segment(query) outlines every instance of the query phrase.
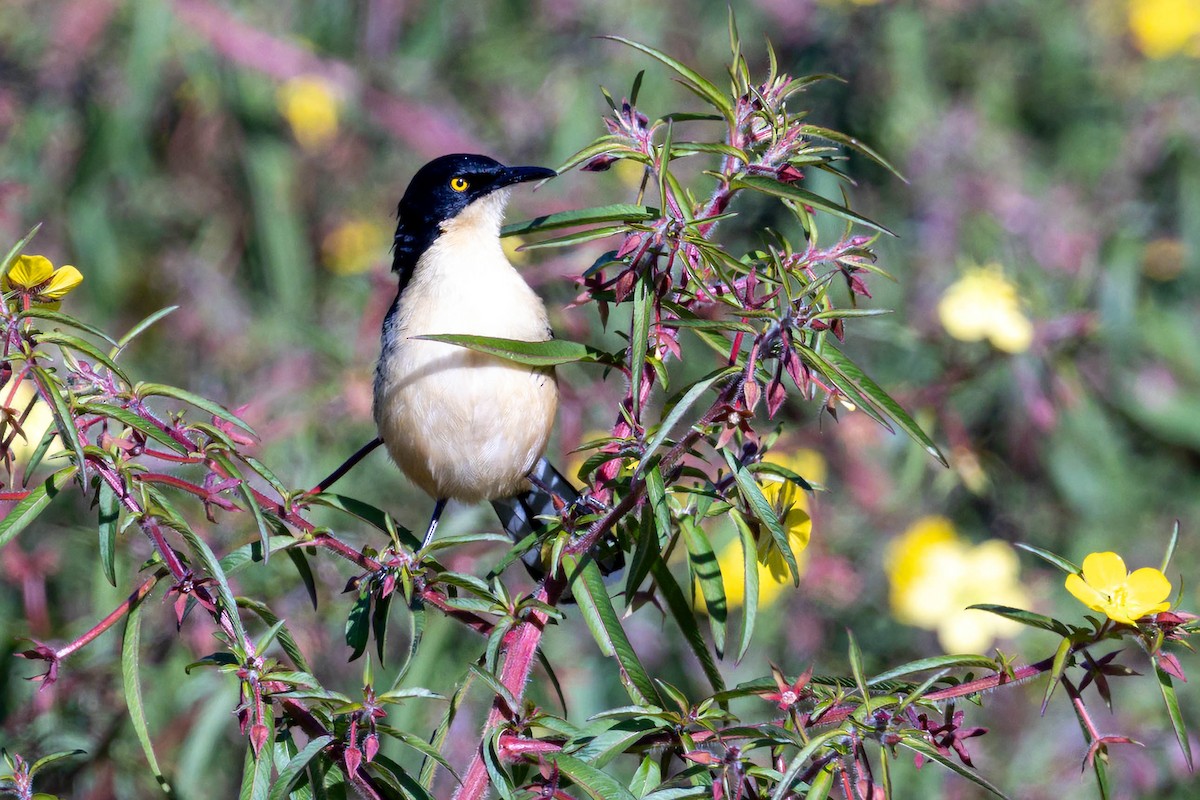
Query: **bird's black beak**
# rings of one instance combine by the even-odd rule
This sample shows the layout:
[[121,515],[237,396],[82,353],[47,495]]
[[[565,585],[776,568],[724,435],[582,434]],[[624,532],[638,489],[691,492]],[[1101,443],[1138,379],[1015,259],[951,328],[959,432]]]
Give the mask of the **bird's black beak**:
[[504,167],[497,171],[493,187],[498,188],[518,183],[547,179],[558,175],[554,170],[542,167],[532,166],[514,166],[512,167]]

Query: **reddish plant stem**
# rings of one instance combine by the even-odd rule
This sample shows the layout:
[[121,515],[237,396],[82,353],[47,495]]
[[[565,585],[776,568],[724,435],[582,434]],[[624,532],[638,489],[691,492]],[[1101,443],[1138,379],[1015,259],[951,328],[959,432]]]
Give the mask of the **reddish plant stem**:
[[55,651],[55,658],[61,661],[97,638],[118,621],[147,596],[159,580],[167,573],[163,569],[149,577],[117,607],[113,611],[80,637],[63,647]]

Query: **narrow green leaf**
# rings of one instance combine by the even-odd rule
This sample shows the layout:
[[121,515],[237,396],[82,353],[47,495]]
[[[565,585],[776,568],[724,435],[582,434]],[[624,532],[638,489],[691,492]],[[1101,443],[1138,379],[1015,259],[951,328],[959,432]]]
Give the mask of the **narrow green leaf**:
[[153,775],[164,792],[169,794],[171,790],[170,784],[164,776],[157,760],[147,723],[140,685],[140,630],[144,603],[140,601],[133,605],[127,614],[121,654],[122,673],[124,692],[131,722]]
[[661,213],[657,208],[632,204],[613,204],[611,205],[554,213],[507,225],[502,228],[501,236],[522,235],[561,228],[611,222],[629,223],[657,219]]
[[79,749],[74,749],[67,751],[60,751],[46,755],[36,760],[29,768],[28,773],[30,778],[35,777],[37,773],[57,762],[62,760],[80,755],[85,755],[86,751]]
[[737,654],[735,662],[739,664],[744,657],[751,643],[757,615],[759,599],[759,577],[757,543],[749,526],[740,512],[733,508],[730,513],[738,530],[740,546],[743,554],[743,572],[744,576],[742,621]]
[[602,575],[594,559],[586,558],[581,564],[568,557],[563,559],[570,581],[572,593],[578,605],[580,612],[604,655],[616,658],[621,675],[622,682],[633,701],[643,705],[652,705],[660,703],[657,690],[633,648],[620,622],[607,591]]
[[894,421],[915,441],[944,466],[948,466],[947,460],[930,438],[898,403],[843,354],[834,347],[826,346],[822,351],[822,355],[837,369],[850,380],[877,406]]
[[[274,627],[278,626],[276,633],[282,648],[297,669],[304,673],[311,673],[312,669],[286,625],[267,605],[259,601],[243,597],[238,597],[237,602],[239,607],[247,608],[261,618],[268,625]],[[260,643],[259,647],[260,655],[267,645]]]
[[254,431],[250,426],[224,407],[215,402],[189,391],[177,387],[160,384],[146,383],[139,383],[135,388],[135,394],[141,398],[153,396],[164,396],[184,402],[197,408],[213,416],[242,428],[253,435]]
[[1059,643],[1052,661],[1052,667],[1043,696],[1040,712],[1044,715],[1050,699],[1058,685],[1068,662],[1069,657],[1072,651],[1072,643],[1070,638],[1064,637]]
[[867,685],[865,669],[863,663],[861,650],[851,630],[847,628],[849,662],[854,680],[862,700],[862,705],[864,712],[870,714],[870,696]]
[[1044,549],[1023,543],[1017,542],[1015,546],[1040,558],[1061,570],[1067,574],[1079,574],[1081,570],[1080,567],[1069,560]]
[[28,309],[20,311],[14,315],[14,319],[19,320],[28,319],[40,319],[68,326],[85,332],[91,335],[102,339],[111,344],[115,344],[114,340],[101,330],[64,313],[37,306],[33,306]]
[[616,363],[610,354],[580,343],[557,339],[534,342],[465,334],[439,334],[413,337],[412,338],[439,342],[456,345],[529,366],[552,366],[572,362]]
[[651,56],[676,72],[685,80],[684,85],[692,89],[721,113],[728,120],[732,122],[734,117],[732,101],[711,82],[689,67],[656,49],[619,36],[604,36],[604,38],[624,44]]
[[1193,758],[1187,731],[1170,675],[1159,666],[1157,659],[1153,659],[1160,690],[1166,706],[1172,727],[1189,770],[1193,770]]
[[757,175],[745,175],[731,180],[731,187],[738,189],[747,189],[799,203],[828,213],[839,218],[863,225],[893,236],[895,235],[891,230],[843,206],[795,184],[783,183],[769,177]]
[[727,463],[735,478],[742,496],[749,505],[756,518],[767,527],[776,545],[780,550],[790,570],[794,585],[798,586],[800,571],[786,531],[782,527],[778,516],[753,477],[745,468],[737,463],[729,451],[723,451]]
[[[247,743],[243,769],[242,781],[239,793],[239,800],[267,800],[270,789],[273,759],[273,747],[264,746],[256,758],[252,747]],[[269,714],[266,720],[268,727],[272,727],[272,718]]]
[[157,442],[178,453],[184,455],[188,453],[188,448],[153,423],[138,414],[121,407],[102,403],[78,402],[75,409],[81,414],[92,414],[114,420],[129,428],[144,434],[147,438]]
[[56,428],[48,428],[30,455],[26,463],[23,480],[23,487],[27,487],[31,479],[49,451],[50,447],[59,434]]
[[934,747],[923,739],[914,735],[901,737],[899,741],[900,745],[919,753],[926,758],[939,764],[956,773],[997,796],[1007,800],[1007,796],[997,787],[976,772],[943,755]]
[[351,648],[352,654],[348,661],[354,661],[362,655],[366,648],[369,632],[369,622],[372,596],[365,586],[360,591],[357,599],[348,616],[344,631],[346,645]]
[[38,232],[42,224],[39,222],[32,227],[27,234],[9,250],[0,266],[0,279],[7,275],[13,263],[23,252],[25,248]]
[[267,800],[288,800],[292,788],[301,779],[308,764],[314,758],[329,744],[335,739],[330,735],[323,735],[309,741],[307,745],[292,757],[279,772],[278,776],[270,789]]
[[497,695],[505,704],[509,710],[515,713],[520,710],[520,704],[509,689],[505,687],[496,675],[476,664],[470,664],[470,670],[489,687],[493,694]]
[[655,553],[651,568],[656,583],[668,609],[684,637],[685,641],[699,662],[714,692],[721,692],[725,690],[725,684],[711,652],[701,633],[694,613],[687,599],[659,553]]
[[867,685],[872,686],[916,673],[929,670],[940,670],[963,667],[979,667],[991,669],[996,669],[996,664],[994,660],[983,656],[971,654],[955,655],[947,655],[924,658],[904,663],[876,675],[867,680]]
[[[468,670],[466,674],[451,697],[446,712],[435,731],[429,742],[431,747],[436,750],[441,750],[461,704],[465,698],[473,681],[474,673]],[[422,765],[419,777],[420,784],[427,790],[431,788],[435,778],[438,764],[436,760],[427,758]]]
[[63,486],[72,479],[78,470],[76,465],[72,464],[54,473],[30,490],[28,495],[11,508],[7,514],[0,522],[0,547],[2,547],[37,518],[41,513],[60,493]]
[[388,624],[388,617],[392,598],[396,596],[394,592],[386,597],[379,597],[375,602],[371,618],[372,630],[376,643],[377,652],[381,667],[385,662],[386,645]]
[[285,553],[295,568],[305,588],[314,609],[318,608],[318,597],[314,575],[303,551],[295,548],[285,549]]
[[1069,629],[1062,623],[1049,617],[1031,612],[1001,605],[987,604],[974,604],[967,608],[989,612],[1028,626],[1051,631],[1065,637],[1070,635]]
[[106,354],[93,344],[79,337],[56,331],[38,332],[34,338],[40,345],[51,344],[74,350],[101,364],[124,383],[128,384],[129,380],[124,371]]
[[85,465],[84,449],[76,427],[74,418],[62,393],[50,374],[43,368],[37,365],[31,365],[30,370],[44,400],[50,404],[54,411],[53,416],[56,427],[65,446],[70,448],[75,458],[76,465],[82,470]]
[[100,560],[105,577],[112,586],[116,587],[115,564],[115,549],[120,511],[119,497],[107,481],[101,479],[98,494],[98,527]]
[[135,338],[156,322],[179,308],[176,304],[158,310],[149,315],[133,326],[128,332],[115,342],[115,349],[109,354],[113,358]]
[[[644,452],[647,457],[654,453],[668,437],[672,431],[687,412],[705,392],[720,380],[738,372],[733,366],[719,369],[692,385],[674,405],[669,413],[661,421],[655,434],[647,444]],[[648,458],[643,458],[637,470],[642,470],[642,465],[647,463]]]
[[1175,552],[1178,543],[1180,528],[1180,523],[1178,519],[1173,522],[1172,531],[1165,553],[1160,571],[1165,573]]
[[846,146],[861,153],[890,172],[898,178],[907,183],[907,179],[888,161],[876,151],[856,138],[847,135],[838,131],[809,124],[801,126],[800,130],[803,135],[823,138]]
[[724,658],[728,611],[723,579],[715,551],[703,529],[688,517],[681,520],[680,527],[688,554],[689,569],[693,580],[699,584],[705,604],[714,646],[718,658]]
[[811,738],[791,760],[771,796],[771,800],[782,800],[790,794],[793,786],[802,771],[810,759],[815,755],[829,742],[845,736],[845,732],[839,729],[835,729]]
[[573,232],[554,237],[524,244],[520,248],[522,252],[553,248],[567,247],[609,237],[627,232],[628,228],[624,226],[606,226]]
[[650,322],[653,311],[647,279],[636,280],[633,295],[632,328],[630,336],[628,365],[630,372],[631,386],[630,393],[634,420],[641,420],[641,388],[645,362],[649,346],[648,342]]
[[594,800],[636,800],[633,794],[615,779],[593,766],[575,757],[560,753],[548,754],[547,759],[556,765],[561,773],[567,777],[588,796]]

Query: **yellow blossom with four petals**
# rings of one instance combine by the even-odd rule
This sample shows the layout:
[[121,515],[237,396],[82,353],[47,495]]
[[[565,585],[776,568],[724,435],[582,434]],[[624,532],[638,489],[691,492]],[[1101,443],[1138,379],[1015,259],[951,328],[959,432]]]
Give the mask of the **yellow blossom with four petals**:
[[1171,606],[1168,600],[1172,586],[1162,571],[1152,568],[1141,568],[1129,574],[1122,558],[1114,552],[1091,553],[1084,559],[1081,574],[1068,574],[1065,583],[1067,590],[1089,608],[1102,613],[1115,622],[1134,625],[1137,619],[1166,610]]
[[340,103],[329,83],[316,76],[302,75],[288,80],[279,88],[276,99],[279,110],[291,127],[298,143],[306,150],[318,149],[331,139],[338,131]]
[[1200,56],[1200,3],[1195,0],[1130,0],[1128,7],[1128,22],[1135,44],[1142,53],[1152,59],[1164,59],[1179,53],[1194,57]]
[[999,264],[971,267],[945,291],[937,307],[938,317],[947,333],[954,338],[969,342],[980,341],[986,338],[997,348],[1008,353],[1018,353],[1027,350],[1032,343],[1034,332],[1032,323],[1022,310],[1016,286],[1005,276]]
[[56,309],[60,306],[62,298],[82,282],[83,276],[76,267],[67,264],[55,270],[51,261],[42,255],[20,255],[11,266],[4,278],[2,287],[4,292],[19,292],[28,296],[31,302]]

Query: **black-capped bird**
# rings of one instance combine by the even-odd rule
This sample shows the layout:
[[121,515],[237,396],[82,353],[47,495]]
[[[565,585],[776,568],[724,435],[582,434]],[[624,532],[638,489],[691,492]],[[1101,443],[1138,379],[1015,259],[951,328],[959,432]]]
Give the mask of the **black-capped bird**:
[[534,530],[533,517],[554,512],[553,495],[572,502],[577,495],[569,482],[542,459],[557,411],[558,389],[552,368],[532,368],[458,346],[413,338],[433,334],[471,334],[541,342],[552,338],[545,305],[505,257],[499,234],[511,186],[556,176],[552,169],[528,166],[509,167],[482,155],[455,154],[434,159],[417,171],[399,203],[393,269],[399,276],[399,292],[385,318],[374,384],[374,416],[382,442],[406,476],[437,501],[424,541],[429,544],[447,500],[491,501],[509,533],[519,540]]

